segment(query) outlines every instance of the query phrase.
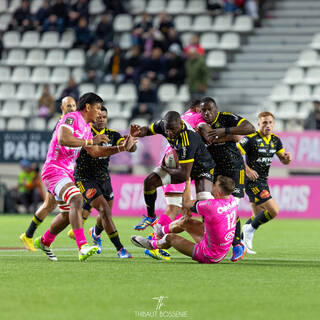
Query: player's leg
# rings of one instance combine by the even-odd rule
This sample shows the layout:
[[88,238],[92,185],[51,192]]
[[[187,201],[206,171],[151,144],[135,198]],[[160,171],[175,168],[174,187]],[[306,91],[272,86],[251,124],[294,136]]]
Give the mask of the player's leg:
[[21,234],[20,238],[27,250],[34,251],[37,250],[34,248],[33,239],[32,239],[36,230],[47,216],[50,213],[54,210],[57,204],[57,203],[54,197],[50,192],[46,192],[45,200],[35,213],[29,226],[25,233]]
[[[83,202],[82,217],[83,223],[84,225],[90,215],[91,208],[90,206],[85,203],[87,202]],[[74,233],[72,229],[70,229],[67,234],[69,238],[70,238],[74,240],[75,240],[75,238]]]
[[171,176],[165,171],[159,167],[157,167],[154,172],[148,175],[144,181],[144,197],[148,216],[144,216],[144,218],[133,228],[136,230],[144,230],[149,226],[153,226],[157,222],[157,218],[155,214],[155,204],[157,196],[157,191],[156,189],[160,186],[171,183]]
[[163,237],[165,238],[158,241],[157,240],[157,245],[161,250],[161,248],[166,249],[172,247],[173,247],[178,251],[183,254],[187,256],[192,257],[193,251],[195,245],[196,244],[178,235],[171,233]]

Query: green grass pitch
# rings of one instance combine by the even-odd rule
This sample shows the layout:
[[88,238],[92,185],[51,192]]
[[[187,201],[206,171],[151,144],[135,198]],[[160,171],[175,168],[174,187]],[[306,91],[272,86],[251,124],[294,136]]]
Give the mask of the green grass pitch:
[[[247,255],[244,261],[233,263],[227,259],[216,265],[201,265],[171,249],[173,257],[172,262],[156,261],[145,256],[142,249],[133,247],[128,239],[134,232],[132,226],[140,219],[136,218],[115,218],[121,239],[134,258],[126,260],[120,260],[108,239],[104,237],[102,254],[94,256],[85,263],[78,262],[75,242],[67,238],[66,231],[59,235],[53,247],[58,258],[59,262],[50,262],[41,251],[33,253],[23,250],[9,250],[4,247],[21,247],[19,236],[26,228],[32,216],[0,215],[0,320],[25,319],[29,320],[46,319],[72,320],[85,319],[184,319],[281,319],[319,319],[320,303],[320,220],[276,220],[260,228],[255,237],[254,246],[258,255]],[[53,217],[49,217],[35,234],[39,235],[45,231]],[[152,298],[163,296],[163,305],[157,310],[157,300]],[[91,217],[85,226],[86,231],[95,221]]]

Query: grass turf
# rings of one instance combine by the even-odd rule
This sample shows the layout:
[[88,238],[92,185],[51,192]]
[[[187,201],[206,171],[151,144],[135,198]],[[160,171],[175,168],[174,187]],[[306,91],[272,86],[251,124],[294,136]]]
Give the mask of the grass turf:
[[[201,265],[171,249],[174,258],[170,262],[154,260],[144,255],[143,250],[132,246],[129,240],[130,235],[135,233],[132,227],[138,220],[130,218],[114,218],[122,241],[135,258],[120,260],[108,239],[104,237],[103,254],[92,257],[86,264],[78,261],[75,243],[67,237],[66,230],[57,238],[54,246],[59,262],[50,262],[41,251],[33,253],[23,250],[3,250],[4,247],[21,247],[19,236],[26,228],[32,216],[0,215],[0,319],[127,319],[167,318],[179,319],[173,315],[184,316],[191,319],[319,319],[320,280],[319,238],[320,220],[278,220],[261,227],[255,236],[254,245],[257,255],[247,255],[244,261],[233,263],[227,259],[216,265]],[[156,313],[157,302],[153,297],[165,296],[161,310]],[[52,217],[49,217],[35,234],[41,235],[48,226]],[[95,221],[91,217],[85,226],[86,231]]]

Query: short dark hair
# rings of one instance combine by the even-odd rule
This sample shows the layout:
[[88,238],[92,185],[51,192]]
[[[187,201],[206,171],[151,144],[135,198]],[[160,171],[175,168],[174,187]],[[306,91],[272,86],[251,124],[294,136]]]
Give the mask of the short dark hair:
[[108,111],[106,107],[104,106],[102,106],[101,109],[101,111],[104,111],[108,113]]
[[274,115],[272,113],[268,111],[262,111],[264,112],[260,112],[258,115],[258,119],[261,119],[259,118],[270,116],[274,119],[275,119]]
[[96,94],[92,92],[90,92],[82,95],[79,100],[77,110],[84,110],[87,103],[88,104],[93,105],[97,103],[103,103],[103,99],[99,96]]
[[169,123],[175,122],[179,122],[181,120],[180,115],[178,112],[174,111],[170,111],[166,113],[164,117],[164,120]]
[[235,184],[234,180],[229,177],[220,175],[217,178],[218,183],[219,181],[219,187],[225,195],[229,195],[233,193],[235,188]]
[[195,109],[197,105],[198,106],[199,106],[201,102],[201,100],[197,99],[192,99],[187,105],[187,109]]
[[216,105],[216,101],[212,98],[210,97],[206,97],[202,99],[201,98],[201,103],[211,103]]

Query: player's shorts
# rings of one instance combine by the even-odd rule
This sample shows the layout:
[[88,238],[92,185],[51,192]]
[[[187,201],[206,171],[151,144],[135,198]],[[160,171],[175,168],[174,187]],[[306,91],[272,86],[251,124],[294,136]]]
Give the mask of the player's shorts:
[[181,183],[179,184],[170,184],[162,186],[162,187],[164,194],[171,193],[183,193],[185,188],[185,183]]
[[191,176],[191,180],[198,181],[204,178],[212,182],[214,182],[214,168],[206,169],[197,167],[193,167],[191,173],[190,178]]
[[[65,181],[65,184],[70,183],[75,183],[74,180],[73,173],[63,169],[64,168],[59,168],[52,166],[48,167],[46,167],[41,173],[41,179],[43,183],[47,189],[57,200],[62,200],[60,199],[59,198],[59,194],[56,194],[55,191],[56,186],[63,181]],[[61,186],[60,191],[61,189],[64,186]]]
[[248,195],[250,202],[255,204],[258,205],[262,204],[272,198],[269,187],[267,182],[256,181],[252,181],[247,178],[246,180],[245,187],[246,194]]
[[244,197],[245,187],[245,169],[241,169],[239,170],[227,171],[215,170],[214,175],[214,180],[215,182],[217,178],[220,174],[221,175],[229,177],[234,180],[235,184],[235,188],[233,193],[231,194],[235,197],[239,198],[243,198]]
[[[77,179],[76,182],[77,187],[79,188],[86,203],[90,205],[91,202],[102,194],[106,201],[110,201],[113,200],[113,191],[110,179],[103,181],[95,180],[91,180]],[[84,209],[88,210],[87,208]]]
[[200,263],[210,264],[213,263],[218,263],[223,260],[226,256],[228,252],[228,251],[224,254],[221,256],[216,256],[208,257],[205,253],[205,247],[206,249],[205,241],[203,240],[200,241],[202,242],[194,244],[194,247],[192,255],[192,259]]

